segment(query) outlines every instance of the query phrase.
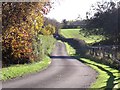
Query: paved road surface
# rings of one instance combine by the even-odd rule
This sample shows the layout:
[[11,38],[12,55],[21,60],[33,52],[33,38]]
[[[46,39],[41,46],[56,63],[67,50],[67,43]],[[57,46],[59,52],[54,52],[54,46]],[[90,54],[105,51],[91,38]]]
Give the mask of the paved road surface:
[[85,65],[77,60],[72,58],[67,55],[65,45],[62,43],[57,41],[55,49],[53,50],[52,57],[52,62],[50,66],[47,69],[40,72],[36,74],[26,76],[22,78],[17,78],[19,79],[12,80],[5,82],[3,82],[3,88],[89,88],[89,87],[93,81],[94,82],[97,75],[96,71],[95,71],[89,67]]

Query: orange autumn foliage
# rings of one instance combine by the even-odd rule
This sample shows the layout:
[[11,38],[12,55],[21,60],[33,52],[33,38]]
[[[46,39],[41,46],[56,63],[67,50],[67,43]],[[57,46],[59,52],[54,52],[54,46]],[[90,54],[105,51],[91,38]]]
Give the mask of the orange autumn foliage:
[[33,53],[33,44],[32,42],[34,38],[42,29],[43,23],[44,25],[43,15],[47,13],[48,11],[44,13],[45,10],[43,10],[44,8],[42,7],[46,7],[51,8],[51,6],[49,0],[47,1],[49,2],[20,2],[22,3],[14,2],[8,2],[2,3],[3,12],[2,21],[3,26],[2,27],[3,30],[2,35],[2,53],[3,51],[2,60],[3,64],[10,65],[8,64],[21,63],[25,62],[22,60],[27,59],[27,62],[32,62],[34,61],[36,56]]

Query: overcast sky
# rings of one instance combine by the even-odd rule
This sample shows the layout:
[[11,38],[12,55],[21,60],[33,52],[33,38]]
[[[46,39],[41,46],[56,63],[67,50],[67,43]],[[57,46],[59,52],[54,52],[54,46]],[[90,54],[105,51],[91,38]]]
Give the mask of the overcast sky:
[[[81,18],[85,18],[86,16],[86,12],[89,11],[90,8],[92,4],[94,4],[98,1],[103,1],[101,0],[59,0],[60,2],[60,4],[58,3],[54,5],[54,9],[53,9],[48,13],[47,17],[53,18],[59,21],[62,21],[63,19],[72,20],[76,19],[78,16],[79,14]],[[108,0],[106,1],[111,1],[109,0]]]

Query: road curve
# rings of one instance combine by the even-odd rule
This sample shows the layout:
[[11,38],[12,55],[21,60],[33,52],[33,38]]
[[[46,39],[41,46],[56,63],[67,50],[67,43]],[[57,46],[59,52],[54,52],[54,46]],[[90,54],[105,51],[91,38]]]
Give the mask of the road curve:
[[2,87],[5,88],[89,88],[92,82],[94,82],[96,79],[97,74],[96,71],[95,71],[89,67],[77,60],[72,58],[67,55],[66,49],[64,44],[60,42],[57,42],[52,54],[52,62],[50,66],[47,69],[35,74],[25,76],[21,78],[16,79],[4,82],[3,81]]

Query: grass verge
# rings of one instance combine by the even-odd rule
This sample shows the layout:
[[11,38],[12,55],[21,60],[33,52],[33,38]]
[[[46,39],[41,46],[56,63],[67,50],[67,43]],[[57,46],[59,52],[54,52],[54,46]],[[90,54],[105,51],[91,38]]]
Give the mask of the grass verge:
[[[109,66],[101,64],[86,58],[80,58],[80,56],[77,56],[81,62],[83,62],[97,71],[99,74],[97,77],[96,83],[95,81],[91,86],[91,88],[102,88],[100,89],[109,88],[120,88],[119,84],[120,86],[120,72],[117,70],[109,67]],[[67,50],[68,54],[71,56],[75,55],[75,49],[71,47],[68,43],[65,43]]]
[[47,56],[41,61],[29,64],[20,65],[16,65],[5,68],[2,68],[2,70],[0,72],[2,72],[1,76],[2,75],[1,79],[4,80],[6,80],[11,79],[16,77],[20,77],[27,74],[38,72],[48,67],[48,66],[51,62],[50,58]]

